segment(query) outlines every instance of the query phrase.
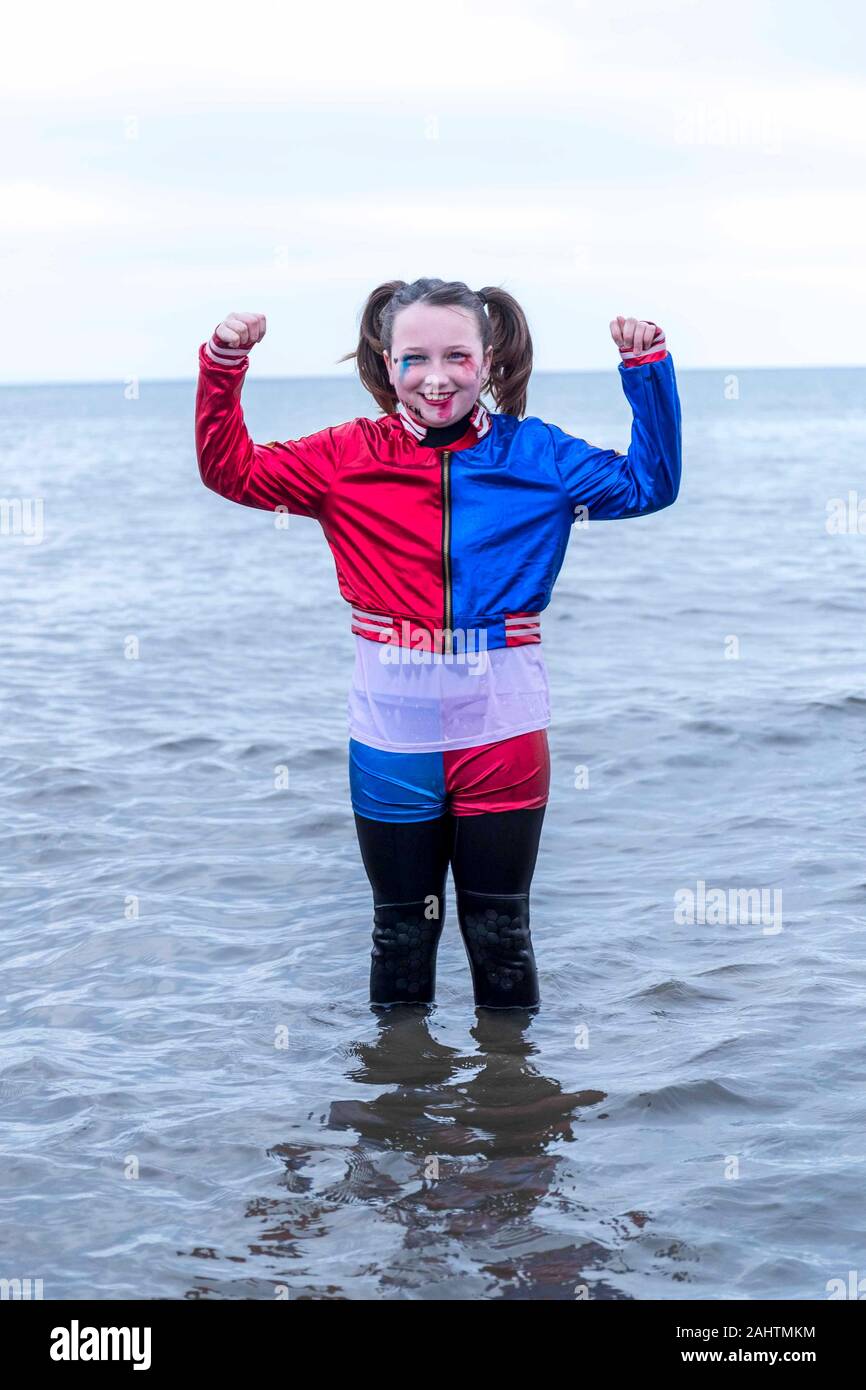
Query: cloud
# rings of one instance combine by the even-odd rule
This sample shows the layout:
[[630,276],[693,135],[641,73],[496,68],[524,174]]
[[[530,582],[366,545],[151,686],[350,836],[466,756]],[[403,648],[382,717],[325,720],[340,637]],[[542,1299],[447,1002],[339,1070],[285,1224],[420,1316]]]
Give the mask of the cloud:
[[0,185],[0,205],[2,212],[0,223],[0,237],[5,233],[46,232],[54,236],[83,231],[115,234],[117,229],[128,227],[130,223],[129,215],[118,202],[109,198],[89,195],[62,188],[48,186],[34,182],[12,181]]
[[[4,347],[0,370],[15,380],[69,378],[70,363],[52,324],[75,327],[74,373],[83,379],[115,374],[119,359],[145,376],[188,373],[189,347],[229,307],[257,307],[301,329],[280,337],[273,368],[303,372],[329,367],[368,290],[380,280],[429,274],[505,285],[527,302],[540,350],[559,365],[602,365],[605,342],[583,339],[573,320],[604,327],[611,313],[643,310],[679,325],[690,360],[782,360],[806,341],[814,361],[863,357],[855,327],[863,297],[861,164],[866,131],[866,94],[857,69],[861,11],[823,0],[820,25],[807,6],[786,6],[783,36],[774,4],[733,0],[722,12],[684,0],[619,0],[615,8],[568,0],[453,0],[446,11],[371,11],[344,4],[302,8],[253,0],[188,7],[158,1],[119,12],[115,4],[20,9],[7,16],[0,121],[7,129],[6,181],[0,186],[3,315],[24,326]],[[846,291],[846,325],[831,323],[839,291]],[[770,314],[778,330],[769,343],[762,327]]]

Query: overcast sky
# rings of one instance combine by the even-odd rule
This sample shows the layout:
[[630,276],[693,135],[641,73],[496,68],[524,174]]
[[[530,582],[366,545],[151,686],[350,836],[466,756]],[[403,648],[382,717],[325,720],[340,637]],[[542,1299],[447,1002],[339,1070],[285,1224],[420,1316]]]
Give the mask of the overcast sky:
[[619,312],[661,322],[679,367],[866,363],[866,24],[863,6],[842,0],[812,3],[556,0],[449,0],[425,6],[208,2],[144,4],[30,5],[5,14],[0,193],[3,325],[0,380],[11,382],[193,377],[198,346],[229,310],[266,312],[269,336],[257,351],[258,375],[347,374],[334,360],[356,344],[358,313],[369,290],[382,280],[430,275],[505,286],[528,312],[539,370],[602,368],[616,358],[606,325]]

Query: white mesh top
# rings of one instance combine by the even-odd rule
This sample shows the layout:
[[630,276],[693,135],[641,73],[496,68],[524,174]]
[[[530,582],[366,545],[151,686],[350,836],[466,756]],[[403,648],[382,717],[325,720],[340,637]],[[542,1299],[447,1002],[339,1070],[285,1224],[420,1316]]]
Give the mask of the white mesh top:
[[500,740],[545,727],[550,723],[548,675],[540,643],[480,650],[457,661],[445,654],[380,644],[355,634],[356,659],[348,703],[350,737],[380,749],[404,752],[426,752],[462,748]]

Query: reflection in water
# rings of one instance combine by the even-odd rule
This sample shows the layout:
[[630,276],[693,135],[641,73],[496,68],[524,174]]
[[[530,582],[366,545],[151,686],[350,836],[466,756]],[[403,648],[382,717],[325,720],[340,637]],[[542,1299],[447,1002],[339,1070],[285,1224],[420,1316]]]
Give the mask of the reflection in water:
[[[357,1064],[347,1073],[356,1085],[375,1089],[375,1096],[331,1102],[325,1128],[352,1137],[338,1152],[345,1169],[336,1181],[315,1182],[322,1153],[285,1142],[271,1150],[284,1164],[292,1200],[249,1211],[270,1216],[265,1242],[255,1248],[272,1253],[275,1245],[304,1263],[303,1242],[326,1226],[328,1208],[357,1201],[380,1208],[382,1217],[398,1228],[407,1268],[391,1245],[386,1269],[376,1271],[382,1288],[418,1283],[417,1250],[423,1246],[426,1287],[439,1252],[452,1261],[456,1241],[488,1296],[574,1299],[586,1267],[601,1267],[608,1252],[594,1240],[563,1245],[532,1219],[540,1203],[556,1195],[561,1157],[550,1149],[557,1141],[572,1142],[582,1111],[605,1100],[602,1090],[567,1091],[536,1068],[531,1033],[532,1010],[477,1010],[471,1033],[479,1049],[469,1056],[436,1040],[429,1029],[430,1006],[408,1005],[377,1014],[379,1037],[372,1043],[358,1043],[351,1049]],[[604,1288],[594,1285],[593,1297],[604,1296]]]

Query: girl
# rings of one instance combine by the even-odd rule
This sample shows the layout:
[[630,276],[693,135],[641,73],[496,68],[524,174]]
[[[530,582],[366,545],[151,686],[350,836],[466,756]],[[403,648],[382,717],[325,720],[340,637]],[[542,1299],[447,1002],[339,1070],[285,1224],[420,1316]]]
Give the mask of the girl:
[[[349,355],[382,414],[374,421],[363,416],[294,441],[255,445],[245,428],[240,399],[251,347],[265,335],[264,315],[233,312],[200,347],[195,439],[203,484],[235,503],[317,518],[333,553],[341,595],[351,604],[356,663],[349,699],[349,785],[361,854],[374,896],[370,1004],[434,1001],[436,952],[444,922],[446,876],[450,863],[477,1007],[535,1009],[540,1000],[529,922],[529,894],[550,785],[548,688],[539,617],[550,601],[574,521],[633,517],[666,508],[677,498],[681,471],[680,410],[672,362],[657,324],[620,316],[609,325],[619,350],[622,385],[634,415],[628,454],[596,447],[524,412],[533,349],[525,315],[514,297],[498,287],[473,292],[464,283],[427,279],[381,284],[363,309],[358,347]],[[489,413],[480,399],[488,391],[499,409]]]

